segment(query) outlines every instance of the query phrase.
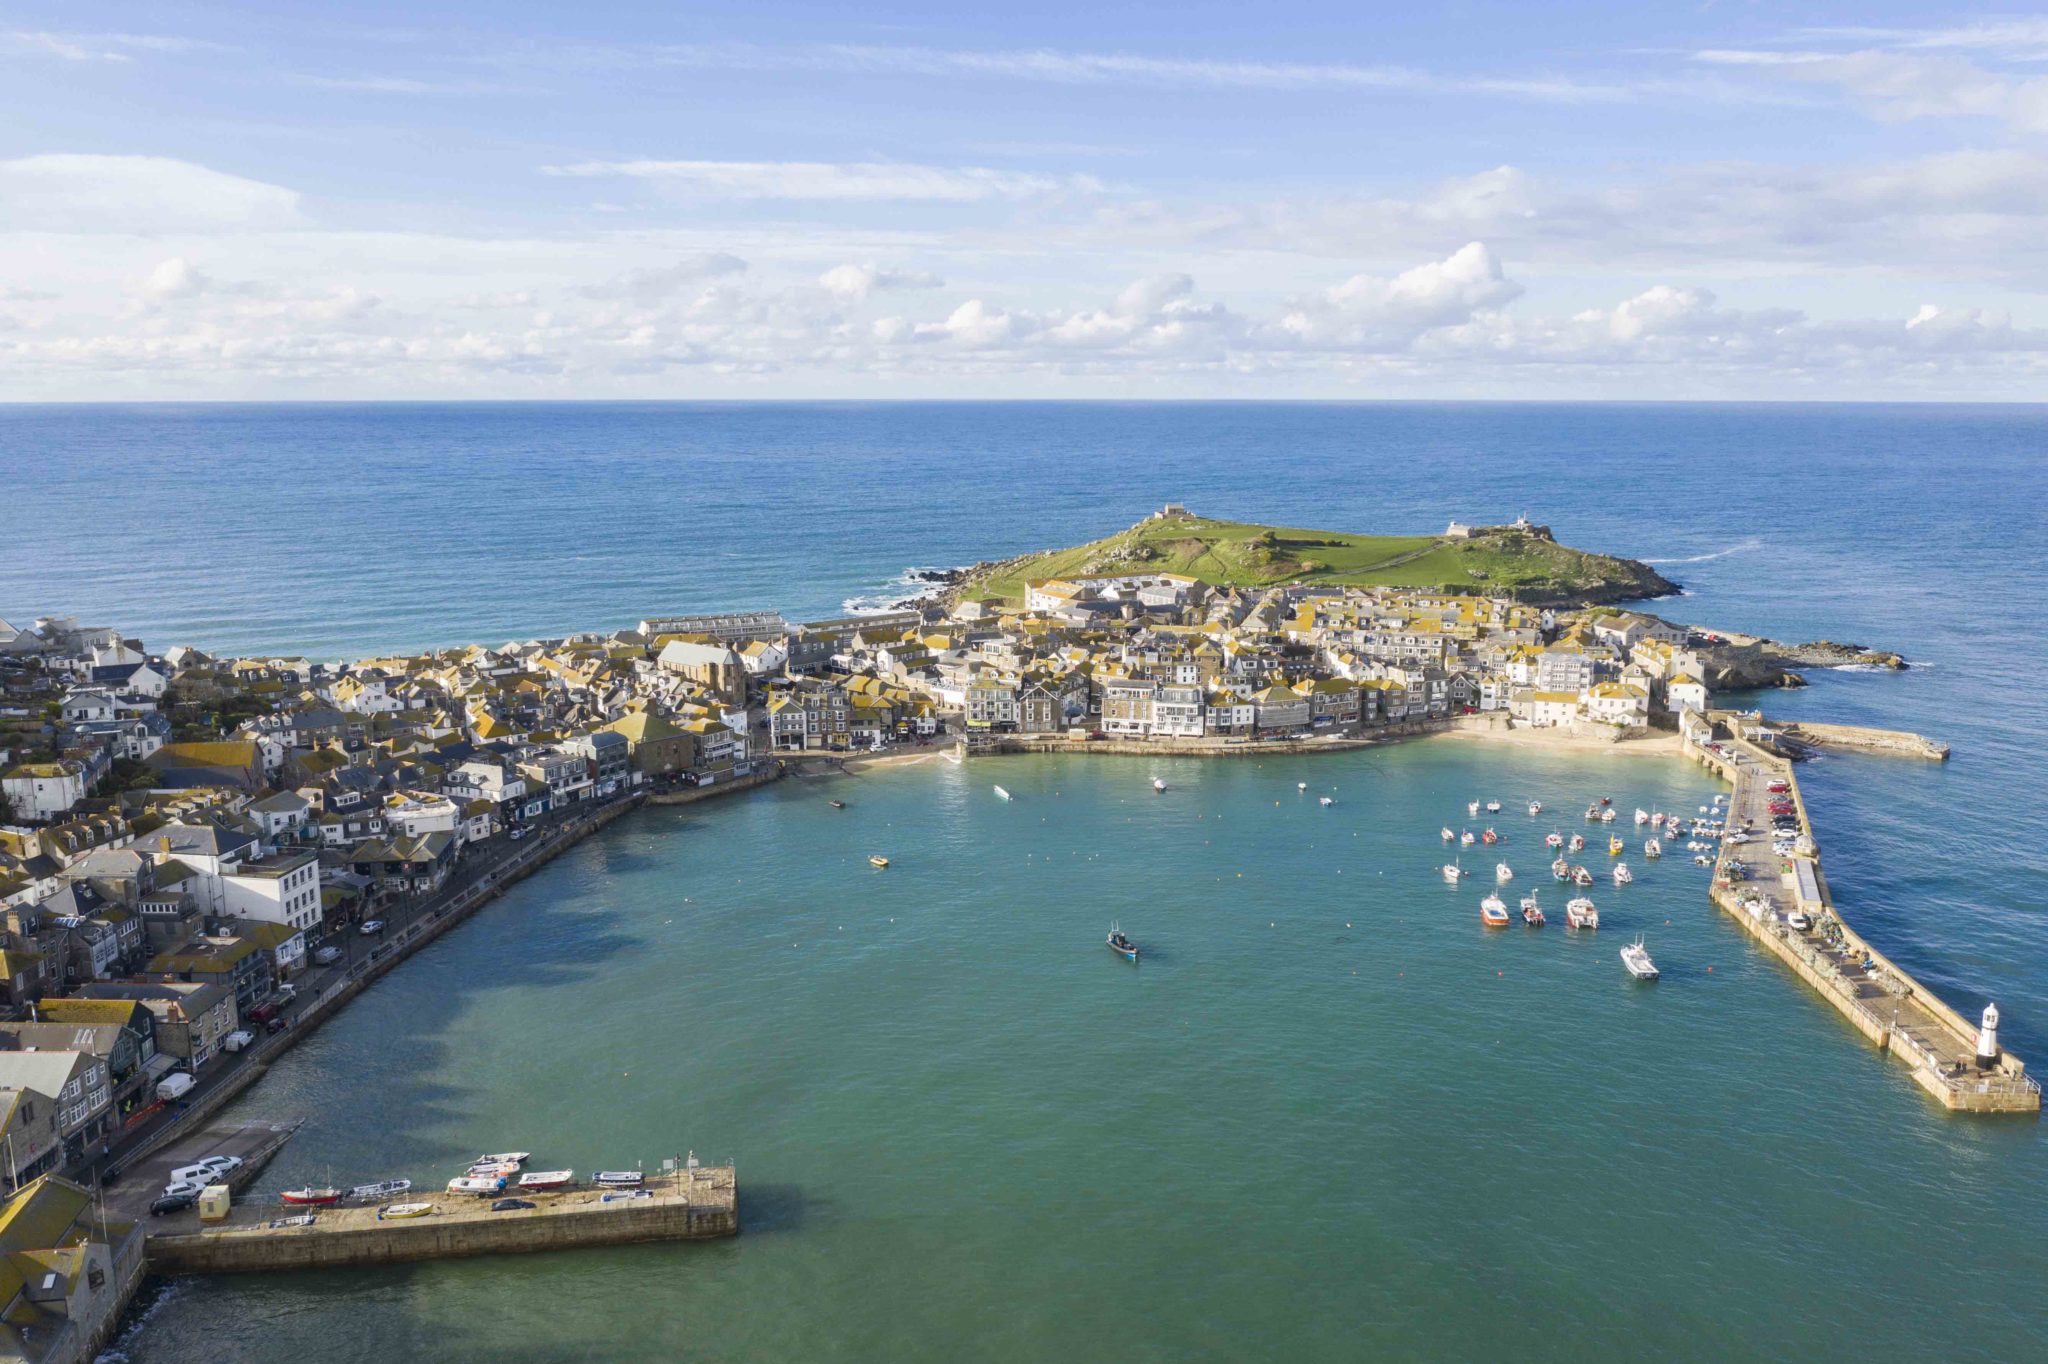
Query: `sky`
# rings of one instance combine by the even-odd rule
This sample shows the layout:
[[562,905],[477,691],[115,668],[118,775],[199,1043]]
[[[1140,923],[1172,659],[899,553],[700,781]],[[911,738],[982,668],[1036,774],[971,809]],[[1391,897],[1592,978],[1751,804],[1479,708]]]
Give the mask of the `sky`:
[[1882,3],[1296,3],[1048,4],[538,3],[0,3],[0,401],[801,397],[1831,399],[2039,400],[2048,360],[2048,14]]

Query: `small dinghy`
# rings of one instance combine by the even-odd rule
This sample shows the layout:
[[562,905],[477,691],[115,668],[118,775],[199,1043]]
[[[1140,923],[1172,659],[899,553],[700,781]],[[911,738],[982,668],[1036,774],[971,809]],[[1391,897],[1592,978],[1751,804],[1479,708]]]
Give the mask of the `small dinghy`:
[[1138,961],[1140,954],[1140,948],[1123,933],[1120,927],[1113,925],[1105,940],[1107,946],[1114,952],[1132,962]]
[[1331,807],[1334,803],[1333,798],[1328,796],[1321,796],[1319,799],[1319,805],[1323,807]]
[[1152,788],[1155,793],[1163,793],[1168,789],[1165,781],[1161,778],[1154,778],[1152,784]]
[[1461,833],[1459,841],[1461,846],[1472,846],[1477,840],[1476,836],[1469,830],[1466,830]]
[[1500,836],[1495,830],[1490,827],[1484,831],[1481,837],[1482,844],[1490,845],[1498,844],[1501,841]]
[[1465,874],[1459,864],[1445,864],[1441,869],[1441,873],[1444,880],[1451,883],[1457,883]]
[[869,863],[876,868],[885,868],[890,865],[889,858],[878,855],[873,855],[868,858]]
[[1505,861],[1496,864],[1496,877],[1497,883],[1505,883],[1511,881],[1514,875],[1511,867]]
[[1474,800],[1468,803],[1468,817],[1476,818],[1480,811],[1481,802]]
[[530,1157],[530,1152],[512,1151],[497,1153],[482,1153],[474,1159],[473,1163],[508,1163],[521,1166]]
[[1532,817],[1538,816],[1541,812],[1543,807],[1540,801],[1532,800],[1527,807],[1529,815]]
[[1568,850],[1572,852],[1582,851],[1586,845],[1586,840],[1582,835],[1574,833],[1569,840]]
[[1498,813],[1502,808],[1501,802],[1497,799],[1486,802],[1485,809],[1490,813]]
[[432,1214],[436,1206],[430,1202],[393,1203],[380,1209],[377,1215],[378,1220],[398,1220],[423,1217]]
[[396,1179],[353,1187],[348,1192],[349,1198],[367,1202],[387,1198],[410,1191],[413,1183],[408,1179]]
[[1010,801],[1014,799],[1011,793],[1005,788],[998,784],[993,786],[994,794],[999,798],[1005,801]]
[[829,801],[830,806],[835,809],[846,809],[846,802],[837,799],[833,799]]
[[1440,830],[1442,841],[1448,844],[1456,840],[1456,834],[1446,826]]

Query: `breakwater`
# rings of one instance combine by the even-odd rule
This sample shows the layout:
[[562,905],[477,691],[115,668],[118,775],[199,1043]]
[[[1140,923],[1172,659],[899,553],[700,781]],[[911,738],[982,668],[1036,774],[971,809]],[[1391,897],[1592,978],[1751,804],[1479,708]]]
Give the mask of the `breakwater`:
[[1905,757],[1929,761],[1946,761],[1950,755],[1949,745],[1912,732],[1806,721],[1779,723],[1776,727],[1783,737],[1798,745],[1863,752],[1877,755]]
[[[1745,734],[1760,733],[1760,723],[1730,712],[1713,716],[1712,737],[1689,733],[1683,752],[1731,782],[1727,821],[1757,832],[1723,838],[1715,869],[1711,898],[1755,939],[1815,990],[1876,1047],[1905,1064],[1918,1084],[1951,1111],[2039,1113],[2042,1092],[2019,1058],[2005,1052],[1979,1060],[1977,1029],[1926,987],[1853,931],[1838,913],[1824,875],[1816,835],[1791,762]],[[1803,846],[1786,856],[1774,851],[1770,841],[1769,787],[1780,784],[1793,806]]]
[[433,1209],[422,1216],[388,1217],[377,1207],[322,1209],[308,1213],[274,1204],[249,1204],[235,1209],[225,1223],[200,1226],[193,1214],[181,1214],[178,1226],[149,1236],[145,1249],[150,1272],[167,1275],[244,1273],[336,1268],[646,1242],[713,1239],[733,1236],[740,1230],[735,1168],[723,1165],[648,1177],[639,1195],[593,1189],[521,1195],[532,1207],[492,1212],[492,1200],[448,1195],[419,1198]]

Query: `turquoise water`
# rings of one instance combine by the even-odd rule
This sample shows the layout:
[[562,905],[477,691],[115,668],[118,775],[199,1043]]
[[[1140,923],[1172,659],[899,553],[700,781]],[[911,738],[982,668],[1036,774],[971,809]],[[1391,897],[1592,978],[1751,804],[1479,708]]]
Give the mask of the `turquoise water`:
[[[323,1174],[445,1179],[458,1157],[513,1145],[586,1169],[689,1150],[739,1161],[747,1232],[733,1243],[176,1286],[122,1352],[148,1364],[223,1359],[1216,1359],[2035,1358],[2047,1343],[2048,1152],[2040,1122],[1950,1119],[1707,905],[1700,872],[1674,857],[1599,899],[1609,924],[1594,941],[1477,927],[1478,888],[1444,889],[1436,831],[1474,796],[1499,795],[1522,885],[1546,863],[1519,808],[1532,793],[1568,817],[1597,790],[1625,807],[1700,803],[1713,788],[1675,761],[1569,757],[1436,741],[1307,763],[1037,759],[877,772],[832,789],[786,784],[727,803],[631,816],[426,951],[288,1057],[237,1113],[311,1119],[267,1184]],[[2013,1050],[2048,1067],[2048,845],[2030,830],[2048,736],[2048,645],[2037,619],[2048,584],[2048,410],[2036,407],[1554,405],[586,405],[0,408],[0,616],[69,610],[168,643],[326,655],[629,624],[647,612],[776,605],[801,618],[888,595],[901,571],[1093,537],[1174,499],[1210,514],[1386,531],[1529,513],[1572,543],[1658,560],[1689,592],[1656,608],[1680,620],[1898,648],[1919,665],[1906,674],[1816,673],[1812,689],[1760,698],[1775,713],[1924,730],[1955,744],[1945,766],[1830,756],[1803,772],[1838,898],[1857,927],[1968,1014],[1995,997]],[[1667,976],[1633,988],[1613,954],[1640,929]],[[1099,945],[1111,917],[1148,945],[1135,970]],[[1336,790],[1328,811],[1296,796],[1296,779]]]
[[[286,1059],[236,1116],[309,1115],[311,1122],[263,1184],[283,1188],[309,1174],[442,1180],[473,1150],[517,1146],[586,1171],[685,1150],[739,1163],[747,1231],[735,1242],[177,1287],[135,1360],[431,1358],[961,1359],[1854,1357],[1873,1338],[1914,1357],[2017,1359],[2042,1339],[2037,1125],[1947,1119],[1705,903],[1704,872],[1682,857],[1642,862],[1635,886],[1598,889],[1600,933],[1481,929],[1476,907],[1489,878],[1444,886],[1437,829],[1480,795],[1504,800],[1502,856],[1559,911],[1532,795],[1573,826],[1587,798],[1689,811],[1718,789],[1693,767],[1651,757],[1557,756],[1440,739],[1367,753],[1230,763],[1042,757],[896,768],[623,820],[417,959]],[[1653,987],[1629,982],[1614,954],[1643,932],[1666,975]],[[1114,917],[1148,949],[1134,968],[1099,944]]]

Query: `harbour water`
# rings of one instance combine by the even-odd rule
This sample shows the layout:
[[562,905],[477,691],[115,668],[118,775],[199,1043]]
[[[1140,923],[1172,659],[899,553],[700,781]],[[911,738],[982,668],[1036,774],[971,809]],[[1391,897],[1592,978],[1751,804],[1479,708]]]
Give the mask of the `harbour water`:
[[[1566,934],[1539,835],[1601,793],[1625,808],[1697,807],[1717,788],[1680,762],[1427,741],[1350,755],[1250,761],[1040,758],[888,769],[622,820],[429,949],[290,1055],[230,1116],[310,1118],[265,1185],[321,1175],[444,1179],[461,1156],[511,1145],[584,1170],[686,1150],[739,1163],[747,1232],[731,1243],[175,1286],[118,1350],[134,1360],[611,1359],[1749,1358],[2032,1358],[2048,1337],[2048,1155],[2040,1124],[1946,1116],[1714,911],[1688,858],[1631,859],[1636,885],[1595,890],[1605,925],[1591,940]],[[1802,772],[1838,901],[1863,932],[1966,1013],[1995,996],[2016,1052],[2048,1059],[2043,841],[2028,829],[2048,725],[2041,632],[2044,416],[2036,409],[1394,406],[596,407],[0,409],[0,467],[14,490],[0,547],[0,616],[66,609],[169,643],[329,654],[622,625],[649,611],[763,604],[816,615],[880,591],[908,564],[957,562],[1103,534],[1171,498],[1204,513],[1373,530],[1528,513],[1577,545],[1661,560],[1692,594],[1656,609],[1717,625],[1896,648],[1921,665],[1903,674],[1818,673],[1810,690],[1761,697],[1774,712],[1924,731],[1955,745],[1944,766],[1830,755]],[[1540,884],[1552,927],[1485,933],[1476,917],[1494,855],[1463,889],[1440,883],[1438,827],[1497,794],[1517,891]],[[1633,986],[1614,953],[1642,931],[1665,975]],[[1100,945],[1112,917],[1147,948],[1135,969]]]

